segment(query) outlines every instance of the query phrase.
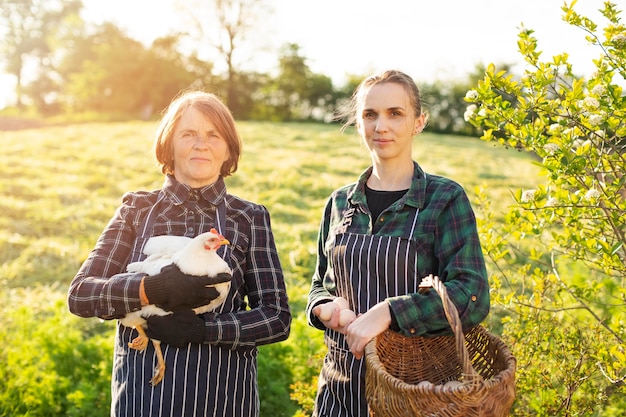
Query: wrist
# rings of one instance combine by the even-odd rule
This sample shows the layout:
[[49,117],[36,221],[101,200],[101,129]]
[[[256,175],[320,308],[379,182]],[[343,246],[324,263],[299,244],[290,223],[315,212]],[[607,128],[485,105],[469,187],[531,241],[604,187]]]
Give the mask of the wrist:
[[149,304],[161,305],[165,303],[168,299],[169,289],[168,283],[168,279],[160,274],[150,276],[146,276],[142,279],[143,283],[144,293]]
[[150,303],[145,291],[145,287],[144,283],[145,277],[143,277],[140,284],[139,290],[139,294],[140,304],[143,306],[149,305]]

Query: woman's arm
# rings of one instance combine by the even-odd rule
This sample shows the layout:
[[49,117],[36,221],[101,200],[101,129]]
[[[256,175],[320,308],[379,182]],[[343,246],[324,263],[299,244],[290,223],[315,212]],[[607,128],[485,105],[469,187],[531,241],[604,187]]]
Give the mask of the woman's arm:
[[250,310],[218,314],[205,314],[207,319],[205,341],[229,347],[246,346],[256,346],[285,340],[290,333],[291,316],[284,278],[271,228],[269,212],[262,206],[255,206],[251,216],[249,230],[249,244],[245,258],[245,268],[243,272],[243,278]]
[[[446,204],[439,204],[441,209],[435,217],[434,253],[438,270],[425,272],[438,275],[445,284],[450,298],[457,308],[464,328],[468,329],[481,322],[488,314],[490,301],[487,274],[476,225],[476,220],[470,202],[460,186],[455,189],[446,188],[435,194],[433,198],[441,202],[444,198],[448,200]],[[436,334],[449,331],[449,325],[444,313],[439,296],[432,290],[424,294],[415,293],[388,299],[392,314],[401,332],[407,335]]]
[[103,319],[113,319],[123,317],[126,313],[140,309],[139,289],[143,273],[126,273],[125,268],[129,259],[135,238],[135,233],[128,224],[127,218],[130,214],[132,206],[132,196],[125,195],[122,204],[117,210],[100,236],[94,248],[84,262],[71,283],[68,294],[68,303],[69,309],[72,313],[82,317],[99,317]]
[[310,288],[306,310],[306,314],[309,325],[324,331],[326,327],[322,322],[313,312],[314,308],[320,305],[331,301],[335,298],[324,286],[324,278],[326,274],[328,266],[328,259],[325,246],[329,234],[332,202],[332,197],[327,202],[320,224],[320,228],[318,233],[317,252],[317,258],[316,265]]

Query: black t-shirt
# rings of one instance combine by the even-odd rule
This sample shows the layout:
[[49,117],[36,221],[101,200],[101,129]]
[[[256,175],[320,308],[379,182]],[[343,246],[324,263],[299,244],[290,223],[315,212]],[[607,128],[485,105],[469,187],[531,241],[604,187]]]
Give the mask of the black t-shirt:
[[391,191],[383,191],[373,190],[366,185],[365,188],[366,200],[371,213],[373,221],[375,222],[379,215],[387,208],[402,197],[409,190]]

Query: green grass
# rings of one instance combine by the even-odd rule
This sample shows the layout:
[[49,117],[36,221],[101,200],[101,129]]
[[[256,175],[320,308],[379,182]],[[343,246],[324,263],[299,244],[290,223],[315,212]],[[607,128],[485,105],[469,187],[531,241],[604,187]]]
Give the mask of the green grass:
[[[29,293],[47,293],[51,299],[62,299],[72,278],[89,252],[126,191],[160,188],[163,178],[153,156],[152,141],[156,124],[151,122],[128,122],[124,123],[90,123],[13,131],[0,132],[3,149],[3,162],[0,166],[0,268],[0,299],[10,299],[9,292],[17,289],[26,294],[0,309],[0,324],[31,299]],[[284,409],[279,415],[291,416],[297,408],[289,399],[289,383],[310,380],[318,371],[317,364],[323,351],[322,332],[309,328],[303,314],[310,280],[315,263],[316,238],[323,207],[333,189],[353,181],[369,164],[369,154],[354,133],[341,134],[337,125],[240,122],[239,126],[244,145],[239,170],[226,180],[230,192],[266,206],[271,214],[274,233],[285,274],[294,319],[291,339],[278,345],[263,347],[259,356],[262,405],[282,404]],[[490,145],[477,139],[424,133],[416,138],[414,157],[428,172],[452,178],[464,186],[472,199],[474,187],[486,187],[494,211],[502,211],[511,203],[510,190],[520,188],[534,188],[539,179],[539,171],[528,155]],[[95,323],[93,328],[110,335],[113,323]],[[63,312],[70,326],[80,327],[83,320]],[[8,335],[4,343],[12,343]]]

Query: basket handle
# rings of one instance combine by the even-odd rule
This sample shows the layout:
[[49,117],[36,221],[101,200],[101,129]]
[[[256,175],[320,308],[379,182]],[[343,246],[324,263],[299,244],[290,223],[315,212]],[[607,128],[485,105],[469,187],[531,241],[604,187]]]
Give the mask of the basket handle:
[[428,275],[423,281],[419,288],[426,288],[431,285],[441,298],[445,315],[450,325],[455,336],[457,353],[461,363],[463,371],[463,375],[474,381],[482,381],[483,379],[474,369],[471,364],[468,351],[465,344],[465,339],[457,308],[448,296],[447,290],[445,286],[438,276]]

